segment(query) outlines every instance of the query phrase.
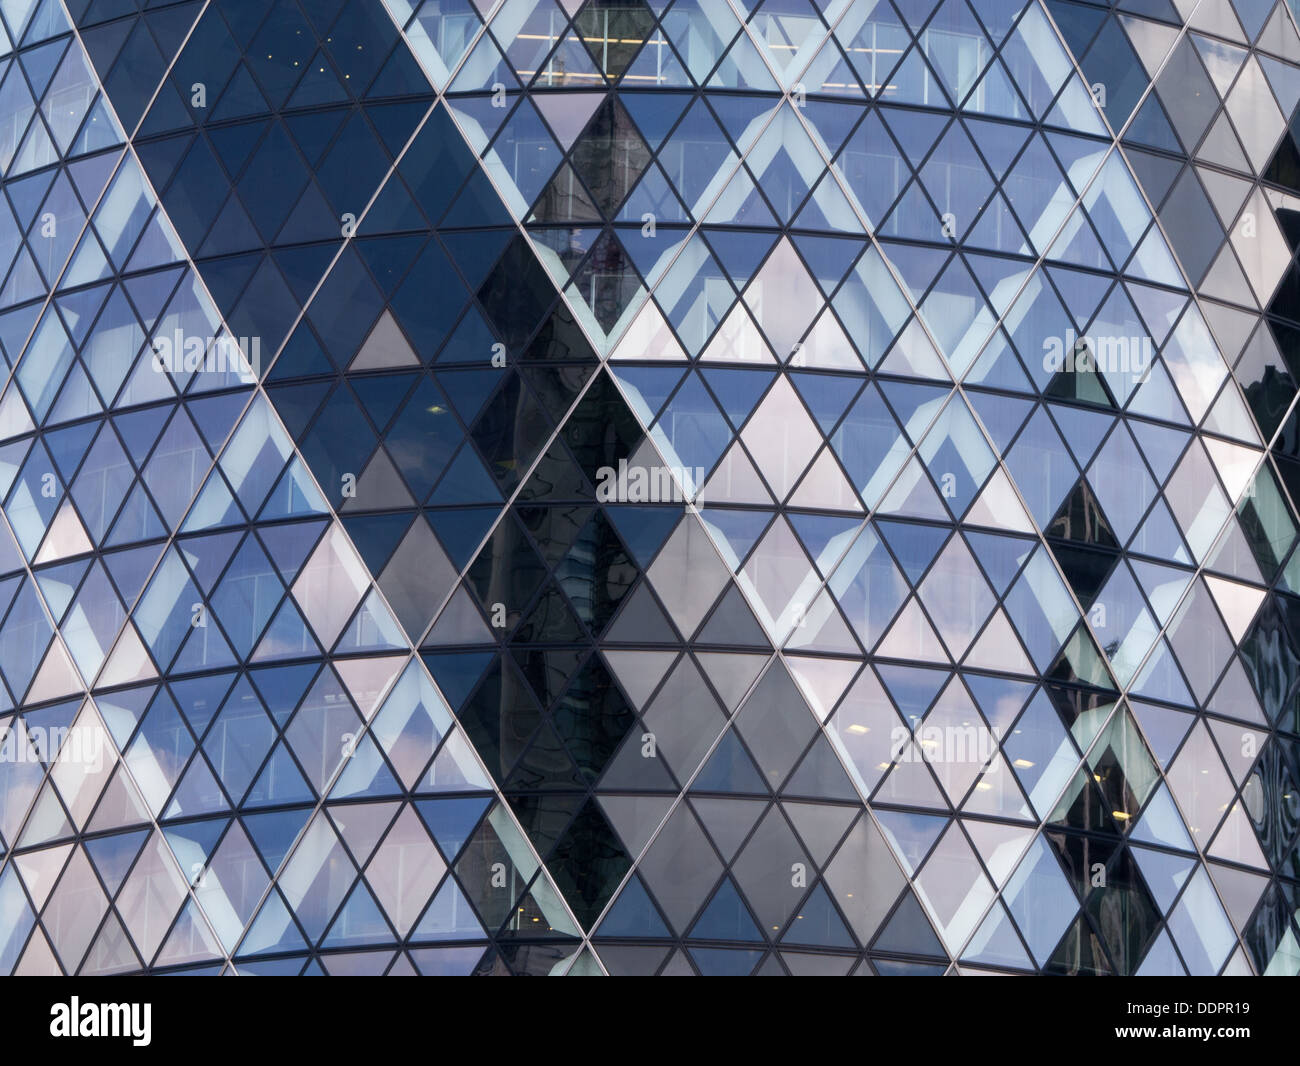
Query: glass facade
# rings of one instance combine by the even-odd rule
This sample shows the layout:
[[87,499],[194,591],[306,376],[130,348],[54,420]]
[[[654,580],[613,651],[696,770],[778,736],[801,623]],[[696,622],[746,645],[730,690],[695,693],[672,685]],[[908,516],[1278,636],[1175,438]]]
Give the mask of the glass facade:
[[1300,267],[1300,35],[1283,0],[296,0],[0,0],[0,974],[1300,974]]

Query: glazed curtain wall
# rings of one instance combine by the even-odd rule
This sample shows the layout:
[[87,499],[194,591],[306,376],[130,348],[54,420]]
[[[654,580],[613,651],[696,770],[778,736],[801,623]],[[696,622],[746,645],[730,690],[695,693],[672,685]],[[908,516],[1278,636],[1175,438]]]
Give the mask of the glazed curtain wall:
[[1270,0],[619,0],[0,0],[0,682],[0,972],[367,974],[1289,974],[1300,972],[1300,562],[1298,386],[1300,371],[1300,148],[1291,124],[1300,95],[1300,43],[1292,10]]

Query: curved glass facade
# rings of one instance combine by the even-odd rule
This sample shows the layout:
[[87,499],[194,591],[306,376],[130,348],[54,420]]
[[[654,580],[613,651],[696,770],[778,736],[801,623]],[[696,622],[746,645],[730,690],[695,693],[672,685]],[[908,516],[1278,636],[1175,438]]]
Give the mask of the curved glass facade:
[[0,973],[531,974],[1295,974],[1300,971],[1300,414],[1300,118],[1300,38],[1288,3],[1265,0],[237,0],[0,0],[0,944]]

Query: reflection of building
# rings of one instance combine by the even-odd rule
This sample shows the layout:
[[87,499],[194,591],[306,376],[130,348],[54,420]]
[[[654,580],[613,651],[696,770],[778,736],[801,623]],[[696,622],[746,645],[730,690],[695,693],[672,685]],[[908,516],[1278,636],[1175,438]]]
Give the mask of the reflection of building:
[[[0,729],[15,740],[74,735],[97,759],[0,757],[0,972],[477,973],[1297,973],[1299,969],[1300,431],[1296,430],[1300,39],[1286,3],[1041,0],[519,0],[153,4],[143,13],[46,1],[1,4],[0,235]],[[156,340],[247,337],[255,365],[158,365]],[[597,494],[600,472],[625,469],[678,492]],[[1095,361],[1048,363],[1082,336]]]

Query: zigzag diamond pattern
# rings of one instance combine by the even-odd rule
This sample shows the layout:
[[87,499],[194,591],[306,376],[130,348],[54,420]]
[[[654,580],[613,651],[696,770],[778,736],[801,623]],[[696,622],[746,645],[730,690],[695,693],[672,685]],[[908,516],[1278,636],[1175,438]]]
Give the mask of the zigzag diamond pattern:
[[0,973],[1297,973],[1300,597],[1296,380],[1300,42],[1289,8],[1263,0],[1126,0],[1114,8],[1065,0],[567,0],[182,2],[2,0],[0,275],[0,556]]

